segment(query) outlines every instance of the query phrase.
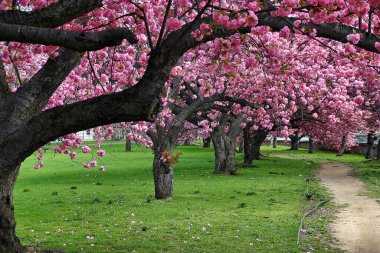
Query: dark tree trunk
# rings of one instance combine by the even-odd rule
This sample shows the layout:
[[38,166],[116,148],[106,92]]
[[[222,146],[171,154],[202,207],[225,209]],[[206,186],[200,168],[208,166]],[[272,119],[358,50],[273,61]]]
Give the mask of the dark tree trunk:
[[246,125],[248,126],[243,129],[243,133],[244,151],[244,161],[243,165],[247,166],[251,166],[252,164],[253,158],[252,153],[253,155],[253,134],[251,131],[251,130],[250,126]]
[[309,137],[309,144],[308,153],[314,153],[314,141],[312,137]]
[[296,131],[294,134],[289,136],[289,137],[291,141],[291,146],[290,150],[298,150],[299,148],[299,142],[302,137],[302,135],[300,138],[299,133],[299,131]]
[[131,152],[132,150],[132,145],[131,140],[127,138],[125,144],[125,151],[127,152]]
[[346,148],[347,140],[347,135],[344,135],[341,140],[341,143],[338,151],[337,156],[342,156],[344,153]]
[[187,139],[186,139],[184,143],[184,145],[188,145],[187,146],[191,145],[191,140]]
[[377,154],[376,159],[379,160],[380,160],[380,141],[379,139],[377,146]]
[[211,137],[209,137],[204,139],[203,140],[203,147],[206,148],[210,148],[211,146]]
[[0,175],[0,253],[17,253],[22,252],[22,246],[18,238],[15,233],[16,221],[15,223],[13,200],[13,189],[19,170],[19,166],[15,166],[7,170],[2,170],[2,173]]
[[253,141],[252,158],[255,160],[259,160],[260,158],[260,149],[266,138],[268,133],[268,131],[261,128],[253,132]]
[[168,147],[162,151],[160,147],[156,147],[154,152],[153,169],[154,180],[155,190],[155,199],[168,199],[173,197],[173,169],[172,164],[161,160],[161,158],[166,151],[168,154],[172,154],[172,148]]
[[277,136],[274,136],[273,139],[272,147],[275,148],[277,148]]

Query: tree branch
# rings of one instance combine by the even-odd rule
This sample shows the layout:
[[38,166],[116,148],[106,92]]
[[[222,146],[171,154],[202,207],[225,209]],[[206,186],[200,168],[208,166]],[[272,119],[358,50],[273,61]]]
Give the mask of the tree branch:
[[40,27],[48,27],[52,28],[60,26],[93,10],[102,6],[102,0],[60,0],[59,2],[50,5],[44,8],[39,9],[34,11],[22,11],[14,10],[0,11],[0,23],[31,26]]
[[[307,23],[300,26],[306,27],[310,29],[315,29],[317,32],[317,37],[321,37],[345,43],[347,43],[347,35],[354,33],[355,30],[357,33],[366,34],[366,31],[358,29],[354,27],[349,26],[338,23],[327,23],[317,24]],[[292,26],[287,22],[289,21],[293,23],[298,19],[294,18],[287,18],[287,21],[282,17],[269,16],[265,14],[261,14],[263,15],[258,15],[259,21],[258,26],[267,26],[271,27],[275,31],[279,31],[287,25],[291,30]],[[375,35],[370,37],[366,36],[362,36],[360,42],[355,45],[368,51],[379,53],[375,47],[375,43],[380,41]]]
[[106,47],[115,46],[121,43],[123,39],[127,39],[132,44],[137,43],[137,38],[129,29],[117,28],[111,28],[98,32],[69,31],[65,30],[59,30],[48,28],[33,27],[8,24],[0,24],[0,41],[14,41],[23,43],[40,44],[51,46],[61,46],[78,51],[94,51]]
[[[131,121],[152,121],[152,116],[157,109],[158,101],[154,101],[149,97],[143,97],[142,94],[141,85],[123,91],[111,94],[100,96],[64,106],[60,106],[44,111],[27,121],[14,132],[8,136],[6,141],[2,143],[1,150],[9,151],[9,159],[15,159],[20,162],[31,154],[35,150],[39,147],[63,135],[83,130],[102,125],[113,123]],[[16,143],[22,148],[15,150],[11,147]]]
[[17,112],[22,119],[27,119],[31,117],[36,113],[41,111],[46,104],[48,100],[55,91],[71,71],[79,62],[84,53],[62,48],[59,51],[59,56],[55,58],[49,58],[42,68],[25,84],[18,89],[16,93],[17,107],[18,108]]

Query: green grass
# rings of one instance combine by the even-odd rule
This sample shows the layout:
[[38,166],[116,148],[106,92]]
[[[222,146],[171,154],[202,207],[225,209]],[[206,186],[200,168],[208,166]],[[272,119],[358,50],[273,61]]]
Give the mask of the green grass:
[[306,149],[301,149],[297,151],[292,151],[286,146],[278,146],[278,148],[274,149],[268,146],[263,146],[262,150],[264,155],[272,156],[277,155],[286,156],[290,158],[294,158],[307,160],[311,160],[315,162],[319,163],[327,161],[338,162],[347,164],[353,167],[356,175],[363,179],[367,186],[368,190],[368,195],[378,198],[380,198],[380,161],[376,160],[369,160],[365,159],[364,155],[350,154],[345,154],[342,156],[336,156],[336,153],[332,152],[324,151],[317,151],[310,155]]
[[[274,252],[305,252],[312,248],[320,252],[339,252],[331,246],[331,239],[327,227],[331,217],[332,205],[328,204],[307,220],[301,246],[296,245],[299,222],[303,214],[320,200],[328,197],[316,180],[312,180],[311,189],[314,195],[314,201],[307,201],[305,197],[306,179],[311,178],[317,166],[316,162],[289,160],[271,157],[255,162],[256,167],[239,169],[237,177],[212,174],[214,163],[214,155],[212,150],[198,147],[178,147],[185,153],[175,167],[175,196],[172,200],[158,201],[153,199],[153,181],[151,173],[152,154],[150,150],[139,150],[134,146],[134,152],[129,153],[123,152],[124,145],[111,145],[103,147],[108,151],[106,157],[97,163],[105,165],[107,172],[103,174],[95,169],[85,170],[80,164],[70,161],[67,156],[52,154],[50,150],[45,153],[45,165],[39,172],[33,169],[35,158],[31,157],[24,162],[15,189],[15,208],[17,223],[17,233],[24,245],[38,246],[44,249],[60,248],[68,252]],[[88,155],[85,160],[79,157],[78,162],[92,160]],[[237,155],[239,162],[242,155]]]

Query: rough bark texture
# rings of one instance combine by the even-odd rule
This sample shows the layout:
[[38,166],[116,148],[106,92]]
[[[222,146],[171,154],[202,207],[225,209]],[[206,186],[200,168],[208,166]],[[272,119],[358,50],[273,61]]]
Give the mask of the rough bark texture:
[[236,144],[237,144],[236,139],[240,132],[240,126],[242,119],[241,117],[233,118],[233,116],[230,120],[230,124],[229,129],[227,133],[224,131],[225,123],[222,118],[220,125],[214,128],[214,132],[212,134],[212,140],[215,151],[215,167],[214,172],[217,174],[229,174],[231,175],[236,174],[235,160]]
[[13,188],[18,174],[19,168],[18,164],[17,166],[10,167],[3,171],[0,175],[0,253],[17,253],[22,252],[22,247],[20,242],[15,233],[16,221],[15,223],[13,200]]
[[342,156],[344,153],[346,148],[347,140],[347,135],[343,135],[342,140],[341,138],[341,143],[338,151],[337,156]]
[[174,180],[173,171],[173,167],[171,164],[164,162],[160,159],[165,151],[172,154],[173,150],[173,145],[169,145],[171,144],[167,142],[161,144],[162,146],[157,145],[154,149],[153,171],[155,190],[155,199],[169,199],[173,197],[173,178]]
[[132,145],[131,140],[127,138],[125,144],[125,151],[127,152],[131,152],[132,150]]
[[314,141],[312,137],[309,137],[309,144],[308,153],[314,153]]

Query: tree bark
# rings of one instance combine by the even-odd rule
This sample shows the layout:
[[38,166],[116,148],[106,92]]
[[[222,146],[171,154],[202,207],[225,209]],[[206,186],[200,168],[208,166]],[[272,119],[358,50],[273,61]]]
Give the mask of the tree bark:
[[342,156],[344,153],[346,148],[347,140],[347,135],[343,135],[340,146],[338,151],[337,156]]
[[254,131],[253,135],[253,139],[252,158],[255,160],[260,160],[260,152],[261,146],[265,140],[267,136],[268,132],[268,130],[263,129],[259,128],[258,130]]
[[314,153],[314,141],[312,137],[309,137],[309,146],[308,153]]
[[272,147],[275,148],[277,148],[277,136],[274,136],[273,139]]
[[173,181],[174,177],[173,172],[173,167],[170,163],[162,161],[161,158],[164,152],[171,154],[173,150],[173,146],[172,146],[167,143],[167,145],[155,147],[154,154],[153,167],[153,171],[155,190],[155,199],[169,199],[173,197]]
[[253,150],[253,134],[251,131],[251,126],[247,125],[243,130],[243,135],[244,145],[243,149],[244,151],[244,161],[243,165],[246,166],[250,166],[252,165],[253,157],[252,158]]
[[203,147],[206,148],[210,148],[211,146],[211,137],[209,137],[204,139],[203,140]]
[[[237,144],[236,139],[240,132],[241,127],[240,126],[242,119],[243,118],[240,116],[236,118],[231,118],[230,126],[227,134],[224,130],[225,123],[221,123],[219,126],[215,127],[214,131],[212,134],[212,141],[214,146],[215,152],[215,168],[214,172],[217,174],[228,174],[232,175],[236,174],[235,160],[236,144]],[[224,121],[223,119],[220,121]]]
[[132,150],[132,146],[131,148],[132,145],[131,140],[127,138],[125,144],[125,151],[127,152],[131,152]]
[[379,139],[377,146],[377,154],[376,159],[379,160],[380,160],[380,141]]
[[289,137],[291,141],[291,146],[290,150],[298,150],[299,148],[299,142],[302,137],[299,136],[299,131],[296,131],[294,134],[289,136]]
[[2,172],[0,175],[0,252],[9,253],[17,253],[22,252],[22,247],[21,243],[15,233],[15,229],[16,225],[14,214],[13,195],[13,190],[19,170],[19,165],[17,165],[12,167],[4,169],[2,167]]

